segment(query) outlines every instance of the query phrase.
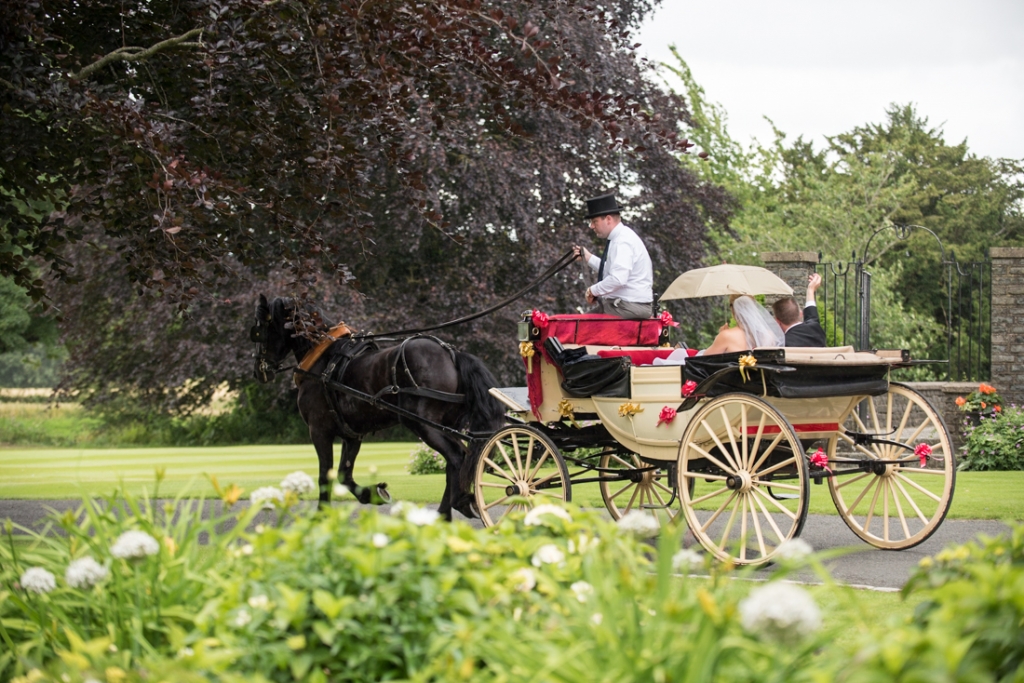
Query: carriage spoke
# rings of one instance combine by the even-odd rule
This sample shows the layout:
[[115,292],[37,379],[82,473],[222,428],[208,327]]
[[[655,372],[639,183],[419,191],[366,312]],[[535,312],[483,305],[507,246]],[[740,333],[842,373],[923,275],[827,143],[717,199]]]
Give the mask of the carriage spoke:
[[909,467],[901,467],[898,471],[900,473],[912,473],[915,475],[920,475],[944,477],[946,476],[944,470],[936,469],[931,469],[915,467],[907,468]]
[[756,471],[760,468],[768,457],[781,442],[784,437],[784,432],[780,430],[780,431],[766,449],[764,453],[761,454],[754,466],[749,469],[750,472]]
[[746,468],[748,464],[749,449],[749,445],[747,437],[748,425],[748,406],[744,403],[741,408],[740,432],[742,436],[740,463],[740,468]]
[[797,461],[795,456],[786,460],[779,462],[767,469],[763,470],[757,472],[757,477],[762,477],[786,466]]
[[732,423],[729,419],[724,407],[722,407],[719,412],[725,426],[730,447],[728,451],[723,450],[726,456],[733,464],[736,469],[741,469],[742,465],[742,461],[739,450],[739,445],[737,442]]
[[484,457],[484,463],[488,465],[494,469],[494,471],[510,482],[514,482],[516,480],[514,478],[506,473],[495,463],[490,458]]
[[491,483],[493,482],[482,481],[479,486],[486,488],[494,488],[503,489],[503,490],[507,488],[507,484]]
[[927,517],[922,512],[916,503],[898,479],[899,478],[894,478],[894,483],[902,493],[923,524],[927,525],[928,521]]
[[752,499],[749,502],[750,511],[758,544],[759,549],[762,557],[766,557],[768,553],[766,549],[760,524],[757,511],[754,505],[754,501],[753,496],[747,496]]
[[921,423],[909,438],[905,440],[905,443],[909,444],[913,442],[928,425],[931,421],[927,415]]
[[[499,449],[503,459],[505,462],[509,470],[517,474],[521,474],[521,471],[516,469],[516,468],[512,463],[509,457],[503,444],[499,444]],[[518,440],[513,438],[512,443],[518,448]]]
[[627,484],[613,494],[609,495],[609,500],[613,500],[627,490],[634,486],[633,482],[628,482]]
[[[761,498],[756,495],[752,496],[752,498],[757,504],[763,513],[769,524],[772,528],[780,544],[786,540],[768,510]],[[755,493],[758,489],[754,489]]]
[[667,494],[671,497],[673,492],[671,488],[667,486],[657,479],[652,482],[652,489],[661,491]]
[[[736,466],[732,462],[729,451],[718,437],[716,433],[712,431],[705,420],[703,419],[702,424],[709,434],[712,439],[716,444],[723,457],[731,463],[731,467],[725,466],[715,461],[722,469],[734,474],[737,470]],[[711,458],[709,453],[707,457]]]
[[[930,491],[920,485],[905,475],[903,472],[897,471],[895,474],[896,477],[913,487],[936,502],[941,502],[941,496]],[[915,473],[926,473],[935,472],[942,473],[938,470],[920,470],[919,472],[915,471]]]
[[728,476],[698,472],[682,471],[683,476],[694,479],[703,479],[707,481],[723,481],[729,478]]
[[[512,439],[513,449],[515,455],[516,465],[514,469],[517,473],[521,473],[525,471],[522,466],[522,461],[520,445],[520,439]],[[532,434],[527,447],[527,452],[532,452],[534,441]],[[511,462],[509,464],[510,468],[512,468]]]
[[497,505],[501,504],[505,501],[512,497],[507,495],[499,499],[484,506],[484,510],[488,510]]
[[758,451],[764,434],[764,430],[768,414],[762,411],[754,441],[749,450],[747,456],[747,460],[745,464],[749,471],[752,466],[754,458]]
[[740,499],[741,514],[740,535],[740,560],[745,562],[747,551],[747,538],[748,534],[747,519],[747,496],[741,494]]
[[[735,522],[738,509],[738,506],[733,506],[724,531],[722,535],[722,539],[718,546],[719,550],[724,550],[727,544],[727,541],[731,534],[732,528]],[[742,502],[742,498],[740,495],[740,502]]]
[[798,485],[786,484],[774,481],[756,479],[755,483],[761,486],[773,489],[778,489],[794,491],[798,492],[802,490]]
[[874,486],[878,485],[878,477],[873,477],[871,479],[849,507],[847,508],[847,512],[852,515],[864,497]]
[[707,459],[723,470],[731,474],[737,473],[732,469],[724,464],[708,452],[694,444],[691,447],[696,451],[700,453]]
[[723,493],[729,491],[728,487],[723,487],[712,492],[690,501],[691,504],[694,505],[698,504],[722,494]]
[[882,482],[883,496],[883,537],[885,541],[889,541],[889,521],[890,517],[889,500],[890,488],[888,479],[884,479]]
[[879,477],[875,483],[875,491],[868,509],[864,526],[865,531],[870,532],[870,526],[876,510],[877,508],[877,503],[879,495],[883,487],[883,482]]
[[536,465],[526,478],[530,481],[536,477],[537,473],[550,456],[550,454],[546,449],[544,454],[538,461]]
[[634,486],[633,491],[626,506],[626,510],[627,512],[633,509],[634,504],[640,491],[640,486]]
[[796,512],[792,511],[785,507],[777,500],[757,487],[755,487],[751,490],[753,491],[764,499],[771,503],[778,508],[779,511],[788,516],[791,520],[796,521],[798,516]]
[[863,473],[853,477],[848,478],[841,483],[835,485],[835,488],[840,489],[863,479],[874,475],[870,472],[863,472]]
[[706,532],[710,526],[730,504],[734,500],[737,495],[735,491],[732,491],[730,497],[714,512],[700,529],[702,532]]
[[889,481],[889,488],[893,498],[893,502],[896,508],[898,516],[899,516],[904,533],[904,538],[910,538],[911,534],[906,518],[904,514],[894,482]]

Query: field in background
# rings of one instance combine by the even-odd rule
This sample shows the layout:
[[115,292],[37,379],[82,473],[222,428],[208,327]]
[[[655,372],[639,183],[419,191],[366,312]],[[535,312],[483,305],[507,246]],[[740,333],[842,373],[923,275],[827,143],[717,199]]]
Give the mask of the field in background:
[[[318,465],[314,449],[309,445],[300,445],[193,448],[40,449],[0,449],[0,499],[65,499],[110,492],[121,481],[133,492],[152,492],[156,467],[164,467],[166,472],[161,494],[175,494],[188,486],[191,494],[213,493],[205,475],[215,475],[223,486],[234,482],[249,492],[261,486],[278,485],[284,476],[299,469],[316,478]],[[444,475],[409,475],[407,467],[416,442],[364,443],[356,462],[355,477],[360,484],[386,481],[395,499],[425,503],[438,503],[444,487]],[[1024,520],[1024,472],[962,472],[957,475],[957,486],[948,518],[1001,519]],[[811,486],[810,514],[836,514],[827,486]],[[604,507],[596,484],[582,484],[573,490],[573,502],[585,506]],[[335,462],[337,466],[339,447],[335,446]],[[376,475],[370,475],[370,467],[376,468]]]

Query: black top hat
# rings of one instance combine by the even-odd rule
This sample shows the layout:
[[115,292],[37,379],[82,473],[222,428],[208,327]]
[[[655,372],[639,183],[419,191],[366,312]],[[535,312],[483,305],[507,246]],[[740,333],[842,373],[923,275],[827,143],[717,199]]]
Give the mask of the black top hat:
[[614,194],[607,194],[586,200],[587,210],[587,214],[586,218],[590,219],[606,215],[620,213],[624,208],[617,203]]

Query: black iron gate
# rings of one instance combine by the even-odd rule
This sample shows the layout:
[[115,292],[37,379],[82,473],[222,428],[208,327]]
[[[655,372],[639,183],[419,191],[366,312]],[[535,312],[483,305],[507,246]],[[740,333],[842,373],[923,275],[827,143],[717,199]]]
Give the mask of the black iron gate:
[[875,236],[886,230],[895,230],[899,240],[906,239],[912,229],[925,230],[934,236],[940,247],[941,257],[935,286],[943,289],[945,305],[936,318],[945,330],[945,357],[929,359],[943,363],[935,372],[935,378],[950,381],[978,381],[990,379],[991,291],[991,261],[958,262],[952,252],[947,253],[938,237],[924,226],[890,226],[874,232],[861,255],[854,253],[848,262],[825,262],[817,264],[817,272],[822,275],[823,283],[818,294],[818,305],[830,345],[851,345],[859,350],[886,347],[886,340],[873,337],[871,328],[872,276],[868,251]]

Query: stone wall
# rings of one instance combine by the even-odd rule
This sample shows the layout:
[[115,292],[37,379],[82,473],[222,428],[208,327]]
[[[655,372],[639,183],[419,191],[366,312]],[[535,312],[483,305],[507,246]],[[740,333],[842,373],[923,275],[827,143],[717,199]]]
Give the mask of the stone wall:
[[991,248],[990,253],[992,267],[991,358],[991,381],[1007,404],[1024,405],[1024,248]]
[[[806,299],[806,293],[808,278],[815,271],[815,267],[819,261],[819,255],[815,252],[765,252],[760,255],[767,268],[783,280],[793,288],[794,292],[793,296],[801,307]],[[770,295],[765,298],[769,307],[781,296]]]

